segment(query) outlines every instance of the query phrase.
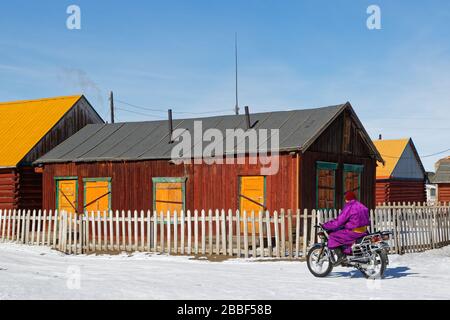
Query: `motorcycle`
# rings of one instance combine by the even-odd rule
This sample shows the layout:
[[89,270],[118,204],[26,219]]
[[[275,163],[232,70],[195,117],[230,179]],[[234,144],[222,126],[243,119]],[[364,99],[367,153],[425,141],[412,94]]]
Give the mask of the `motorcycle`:
[[316,277],[325,277],[330,274],[334,267],[339,266],[356,268],[368,279],[372,279],[383,278],[386,268],[389,263],[388,254],[390,248],[387,242],[390,238],[391,232],[387,231],[379,232],[375,232],[362,237],[354,242],[351,248],[351,255],[346,255],[346,259],[340,262],[336,253],[332,250],[328,248],[328,240],[329,236],[328,231],[320,225],[315,226],[320,242],[314,245],[309,251],[307,255],[307,263],[309,271]]

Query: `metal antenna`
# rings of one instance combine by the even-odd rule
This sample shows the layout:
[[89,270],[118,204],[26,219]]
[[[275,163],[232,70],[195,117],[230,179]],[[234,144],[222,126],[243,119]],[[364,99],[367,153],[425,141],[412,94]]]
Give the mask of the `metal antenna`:
[[235,114],[238,115],[239,115],[239,110],[238,91],[238,50],[237,35],[237,31],[235,34],[235,87],[236,85],[235,90],[236,97]]

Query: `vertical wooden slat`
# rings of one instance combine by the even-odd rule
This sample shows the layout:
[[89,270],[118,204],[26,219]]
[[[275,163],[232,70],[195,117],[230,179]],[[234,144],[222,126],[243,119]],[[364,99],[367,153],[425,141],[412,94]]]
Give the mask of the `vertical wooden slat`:
[[222,209],[220,220],[220,221],[222,228],[222,251],[224,256],[228,255],[227,254],[227,234],[225,216],[225,209]]
[[287,228],[288,234],[288,254],[289,258],[292,258],[293,256],[292,250],[293,248],[293,244],[292,225],[292,213],[290,209],[288,211],[288,230]]
[[206,243],[205,236],[206,238],[205,227],[205,212],[203,209],[201,212],[201,251],[203,255],[206,253]]
[[153,251],[156,252],[157,252],[157,243],[158,227],[157,218],[157,214],[156,210],[154,210],[153,215]]
[[162,253],[164,253],[165,244],[165,240],[164,219],[164,214],[161,210],[160,215],[160,248],[159,252]]
[[174,254],[177,254],[178,252],[178,214],[176,210],[174,212],[174,240],[173,251],[174,249]]
[[280,256],[284,258],[286,255],[286,237],[285,218],[285,212],[283,208],[281,211],[281,240],[280,238],[281,245]]
[[199,236],[198,231],[198,212],[196,209],[194,212],[194,251],[195,255],[198,255],[199,244],[199,240],[198,237]]
[[103,245],[102,236],[102,219],[100,211],[97,211],[97,216],[96,214],[97,222],[96,220],[97,228],[97,236],[98,250],[102,251],[102,243]]
[[271,220],[269,211],[266,211],[266,226],[267,234],[268,252],[268,256],[271,257],[272,257],[272,243],[271,226]]
[[138,214],[137,210],[134,210],[133,218],[133,222],[134,240],[133,249],[131,250],[138,251]]
[[191,254],[192,244],[192,231],[191,216],[191,212],[189,209],[187,212],[187,254],[189,255]]
[[43,213],[42,228],[42,245],[46,245],[47,226],[47,212],[45,209]]
[[274,211],[274,223],[275,241],[275,256],[278,258],[280,258],[280,246],[279,231],[278,222],[279,224],[278,213],[277,211]]
[[315,243],[316,239],[315,240],[316,236],[314,225],[315,226],[317,222],[316,220],[317,218],[316,214],[316,210],[314,208],[311,212],[311,217],[310,234],[310,244],[311,246]]
[[166,215],[167,237],[167,252],[169,256],[171,253],[171,214],[169,210]]
[[12,237],[9,239],[13,240],[15,239],[16,231],[15,231],[17,215],[17,210],[13,210],[12,219],[12,229],[10,237]]
[[[221,240],[220,233],[220,224],[221,224],[219,216],[219,211],[217,208],[215,211],[215,232],[216,232],[215,236],[216,236],[215,240],[216,244],[216,254],[219,255],[220,255],[220,238]],[[226,252],[223,253],[226,254]]]
[[140,251],[145,251],[145,227],[144,222],[145,224],[144,217],[144,212],[145,211],[141,210],[140,215],[140,241],[141,239]]
[[213,253],[213,222],[212,209],[208,210],[208,254],[211,256]]
[[68,242],[67,240],[68,246],[68,253],[71,254],[72,252],[72,218],[73,214],[72,213],[68,213],[68,233],[67,231],[68,238]]
[[96,217],[95,212],[92,211],[89,215],[91,220],[92,232],[92,250],[95,252],[97,249],[96,242],[97,244],[96,229]]
[[109,231],[110,249],[112,251],[114,251],[114,212],[111,210],[110,209],[109,216]]
[[181,254],[183,254],[184,256],[185,250],[185,215],[183,209],[181,212],[181,239],[180,243],[181,249]]
[[77,231],[78,233],[78,214],[75,213],[73,216],[74,216],[74,226],[73,230],[74,230],[73,244],[74,248],[73,250],[75,254],[78,254],[78,244],[77,240],[78,236]]
[[[33,210],[32,220],[32,224],[31,239],[31,245],[34,245],[35,243],[35,234],[36,218],[36,210]],[[9,216],[11,212],[9,209]]]
[[40,210],[38,211],[37,220],[36,238],[36,245],[38,245],[38,247],[41,243],[41,226],[42,210]]
[[263,217],[263,213],[260,209],[258,216],[259,232],[259,253],[260,257],[264,257],[264,234]]
[[151,232],[151,214],[150,210],[147,210],[147,219],[146,217],[147,225],[147,239],[146,237],[147,243],[147,247],[146,245],[147,252],[151,252],[151,241],[152,237]]
[[243,222],[244,246],[244,257],[247,258],[249,257],[248,246],[248,223],[247,214],[246,210],[244,210],[243,215]]
[[128,231],[127,237],[127,241],[126,250],[128,251],[132,251],[132,221],[131,212],[129,209],[127,212],[127,233]]
[[300,242],[300,209],[297,209],[296,212],[296,228],[295,235],[296,233],[295,242],[295,251],[294,256],[297,258],[299,258]]
[[[56,248],[56,241],[58,225],[58,221],[59,211],[56,210],[54,213],[53,222],[53,247]],[[23,227],[25,228],[26,223],[27,222],[23,221]],[[24,231],[24,233],[23,236],[25,233]],[[29,214],[29,211],[28,212]]]
[[[252,257],[255,258],[256,258],[257,254],[256,241],[256,229],[255,222],[256,224],[255,217],[255,213],[252,209],[251,216],[251,224],[252,242]],[[262,230],[259,231],[262,232]]]
[[18,242],[20,241],[21,233],[21,224],[23,212],[23,210],[19,210],[17,220],[17,231],[15,240]]
[[[233,256],[233,222],[232,211],[230,208],[228,211],[228,252],[229,256]],[[226,211],[222,210],[222,239],[223,249],[226,249],[226,244],[225,237],[226,233],[225,228],[226,224],[225,219],[225,212]],[[226,250],[224,250],[224,254],[226,254]]]
[[306,209],[304,209],[303,214],[303,226],[302,253],[302,257],[305,259],[308,246],[308,233],[307,235],[308,227],[308,210]]
[[240,258],[241,254],[241,238],[240,223],[241,225],[240,213],[238,209],[236,212],[235,218],[236,216],[236,243],[237,253],[237,257]]
[[[4,212],[1,208],[0,210],[0,226],[1,230],[4,230],[3,229],[4,222],[3,221]],[[4,239],[3,231],[2,232],[1,235],[1,239],[0,240],[3,241]]]
[[7,221],[6,240],[10,240],[11,225],[11,221],[12,211],[11,209],[9,210],[8,211]]

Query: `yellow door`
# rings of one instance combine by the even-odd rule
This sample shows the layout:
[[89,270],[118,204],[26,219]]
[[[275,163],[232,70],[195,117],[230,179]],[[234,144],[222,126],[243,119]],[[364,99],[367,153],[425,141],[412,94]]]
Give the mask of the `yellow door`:
[[57,210],[60,212],[65,211],[68,213],[76,213],[77,209],[77,180],[58,180],[57,183]]
[[85,203],[84,210],[89,213],[94,212],[95,216],[99,210],[102,216],[105,216],[105,212],[108,213],[111,207],[110,202],[110,181],[97,180],[95,181],[85,181],[84,189],[85,191]]
[[[265,176],[244,176],[240,178],[240,192],[239,196],[240,208],[240,214],[242,218],[243,212],[246,211],[248,217],[251,217],[251,212],[254,211],[255,213],[255,218],[259,216],[259,211],[265,210]],[[252,224],[248,222],[248,233],[251,234]],[[256,233],[259,233],[259,223],[255,223],[255,227]],[[241,222],[241,229],[243,228],[243,224]]]
[[157,182],[154,184],[155,190],[155,209],[159,215],[162,211],[165,216],[167,212],[170,211],[172,215],[176,210],[179,217],[181,211],[184,209],[183,196],[183,182]]

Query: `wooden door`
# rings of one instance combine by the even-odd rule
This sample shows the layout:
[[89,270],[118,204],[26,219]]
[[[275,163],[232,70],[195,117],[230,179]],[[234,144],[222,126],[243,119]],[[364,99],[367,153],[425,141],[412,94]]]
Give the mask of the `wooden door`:
[[[239,206],[241,218],[243,216],[243,212],[246,211],[249,218],[253,210],[255,213],[255,217],[258,217],[261,210],[265,210],[265,176],[241,176],[240,179]],[[252,227],[251,221],[248,224],[249,235],[251,233]],[[255,229],[258,234],[259,232],[259,223],[255,223]],[[243,223],[241,223],[241,230],[243,227]]]
[[84,182],[84,187],[85,195],[84,193],[85,201],[84,210],[89,213],[94,212],[96,215],[99,210],[102,216],[108,213],[111,207],[110,198],[111,200],[111,194],[110,181],[106,180],[90,180]]
[[68,213],[77,213],[77,180],[57,180],[57,210],[60,212],[64,211]]

